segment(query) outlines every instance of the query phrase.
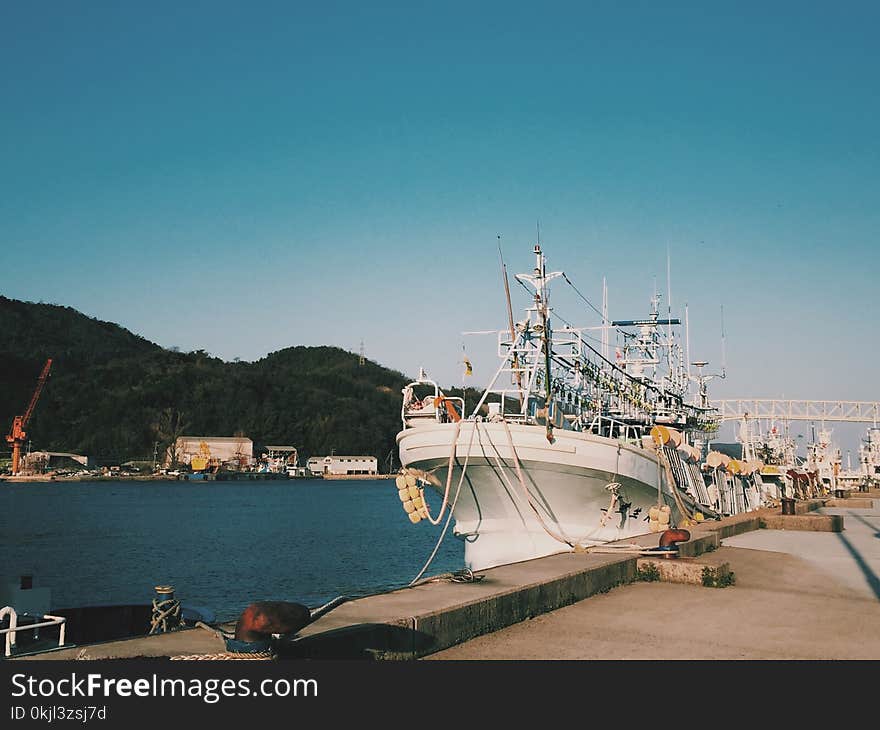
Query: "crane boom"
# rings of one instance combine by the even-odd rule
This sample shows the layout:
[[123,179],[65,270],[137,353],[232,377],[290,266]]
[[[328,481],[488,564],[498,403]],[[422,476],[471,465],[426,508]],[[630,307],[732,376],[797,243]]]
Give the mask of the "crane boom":
[[34,409],[44,387],[50,371],[53,359],[49,358],[46,362],[39,377],[37,385],[33,394],[23,417],[22,428],[26,427],[33,413]]
[[19,473],[21,451],[21,447],[26,437],[25,429],[34,411],[51,369],[52,359],[48,358],[40,374],[36,387],[25,412],[23,416],[15,416],[10,433],[5,440],[12,445],[12,475]]

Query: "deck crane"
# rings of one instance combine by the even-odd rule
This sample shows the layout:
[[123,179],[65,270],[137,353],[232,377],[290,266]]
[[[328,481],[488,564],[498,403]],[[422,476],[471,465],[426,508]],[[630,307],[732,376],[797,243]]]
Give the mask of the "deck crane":
[[14,417],[11,431],[6,437],[6,441],[12,445],[12,475],[18,474],[20,466],[21,448],[27,436],[25,429],[29,422],[41,393],[48,377],[52,362],[50,357],[46,362],[39,377],[35,390],[31,398],[24,415]]

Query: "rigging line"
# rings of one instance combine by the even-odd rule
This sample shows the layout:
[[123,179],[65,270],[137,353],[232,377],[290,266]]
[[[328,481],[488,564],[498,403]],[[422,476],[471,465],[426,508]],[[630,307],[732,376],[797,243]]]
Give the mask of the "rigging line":
[[562,275],[565,280],[588,306],[602,318],[603,326],[605,323],[605,317],[602,312],[593,305],[578,289],[571,281],[563,271]]
[[[563,317],[554,310],[551,312],[551,316],[557,318],[568,327],[571,331],[578,331],[584,329],[575,327],[572,323]],[[581,331],[580,336],[584,338],[590,339],[601,344],[602,340],[593,335],[590,335],[585,332]]]
[[[558,318],[571,329],[579,329],[574,327],[574,325],[559,314],[555,310],[551,312],[551,315]],[[530,290],[526,284],[520,280],[516,279],[517,283],[532,297],[534,296],[534,292]],[[581,336],[587,337],[597,342],[601,343],[601,339],[594,336],[584,334]],[[627,334],[618,328],[614,328],[618,332],[620,333]],[[563,271],[563,276],[568,282],[567,278]],[[589,301],[584,298],[585,302],[586,300],[589,305]],[[572,283],[569,281],[570,285]],[[573,288],[575,286],[572,284]],[[583,295],[580,296],[583,298]],[[592,308],[595,310],[595,307]]]
[[524,282],[517,278],[515,278],[515,279],[525,291],[529,294],[530,298],[534,298],[534,292],[531,291]]
[[609,366],[616,373],[628,380],[644,386],[647,390],[655,392],[659,395],[676,398],[681,401],[681,397],[665,389],[643,381],[631,375],[618,365],[610,361],[588,343],[584,342],[584,346],[597,356],[596,357]]
[[559,314],[555,310],[551,312],[551,316],[558,318],[560,320],[571,329],[575,329],[574,325]]
[[[569,321],[562,316],[556,310],[550,311],[550,315],[557,318],[573,330],[583,328],[577,328]],[[525,283],[517,279],[517,281],[520,285],[532,298],[535,294],[529,289]],[[594,336],[582,333],[583,337],[591,339],[596,342],[601,343],[601,339]],[[618,332],[625,334],[627,334],[618,328],[613,328]]]
[[[627,379],[645,386],[649,390],[661,395],[666,394],[664,390],[655,386],[642,382],[628,373],[618,365],[604,357],[600,352],[587,343],[585,342],[585,346],[603,362],[610,366],[615,371],[619,373]],[[520,284],[531,297],[533,294],[523,282],[518,279],[517,280]],[[625,334],[628,334],[617,328],[616,332]],[[568,281],[566,276],[563,272],[563,277]],[[590,302],[584,298],[587,303]]]

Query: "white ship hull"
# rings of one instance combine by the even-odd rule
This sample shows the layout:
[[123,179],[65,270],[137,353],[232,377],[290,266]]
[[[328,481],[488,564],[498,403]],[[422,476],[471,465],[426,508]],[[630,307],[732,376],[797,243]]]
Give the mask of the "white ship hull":
[[[668,493],[665,476],[652,450],[587,433],[555,429],[553,443],[548,443],[543,426],[508,424],[509,436],[504,423],[464,421],[458,434],[449,500],[453,501],[463,468],[466,472],[454,511],[454,533],[465,541],[465,563],[474,570],[521,561],[573,549],[567,544],[593,545],[650,532],[647,512],[658,503],[657,487],[660,483],[664,500],[673,509],[673,521],[678,517],[673,498]],[[434,488],[442,494],[457,426],[453,423],[420,425],[403,431],[397,435],[401,464],[432,473],[442,486]],[[608,484],[619,482],[618,498],[614,502]],[[436,515],[441,501],[430,498],[432,514]],[[518,459],[528,496],[516,472]]]

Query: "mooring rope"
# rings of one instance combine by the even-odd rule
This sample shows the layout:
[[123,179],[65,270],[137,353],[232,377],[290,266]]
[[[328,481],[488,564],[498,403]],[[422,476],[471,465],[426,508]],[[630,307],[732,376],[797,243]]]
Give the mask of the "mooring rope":
[[[505,427],[517,474],[518,480],[526,496],[528,502],[543,529],[551,537],[573,549],[586,548],[583,544],[595,530],[588,533],[576,539],[571,539],[566,535],[557,521],[557,525],[560,529],[561,535],[557,535],[554,531],[549,528],[541,516],[525,483],[518,456],[507,421],[502,421]],[[513,486],[507,478],[500,464],[499,465],[502,476],[512,490]],[[620,450],[618,449],[616,470],[619,470],[619,462]],[[620,484],[611,481],[605,488]],[[497,453],[497,448],[489,438],[491,442]],[[612,493],[612,504],[615,498]],[[600,524],[599,529],[605,525]]]
[[[440,510],[436,520],[431,517],[429,508],[426,500],[422,499],[424,506],[424,517],[433,525],[439,525],[448,503],[448,498],[450,490],[455,456],[458,439],[463,421],[460,420],[456,422],[455,431],[452,442],[447,471],[447,477],[443,499]],[[472,432],[471,443],[473,439],[473,434]]]
[[[540,514],[525,483],[520,463],[513,441],[511,432],[507,420],[502,420],[508,440],[509,445],[513,456],[515,468],[519,482],[525,494],[527,502],[531,508],[545,532],[551,537],[559,542],[574,548],[577,543],[572,541],[563,534],[558,534],[551,530]],[[513,491],[513,486],[510,482],[505,473],[500,459],[498,459],[499,467],[502,476]],[[498,455],[497,448],[492,441],[490,436],[489,440]]]
[[182,660],[187,661],[200,660],[204,661],[227,660],[277,660],[277,655],[271,652],[236,653],[232,652],[221,652],[210,654],[194,654],[170,656],[169,660]]
[[[474,419],[471,435],[456,492],[449,510],[446,522],[431,554],[423,567],[409,585],[413,586],[427,570],[435,557],[443,541],[454,514],[454,510],[464,481],[473,442],[477,429],[477,423]],[[448,468],[446,492],[444,496],[444,506],[451,481],[452,470],[455,454],[457,441],[462,421],[458,421],[456,432],[456,436],[453,442]],[[427,501],[423,499],[424,506],[427,512]],[[441,508],[441,517],[443,512]]]

